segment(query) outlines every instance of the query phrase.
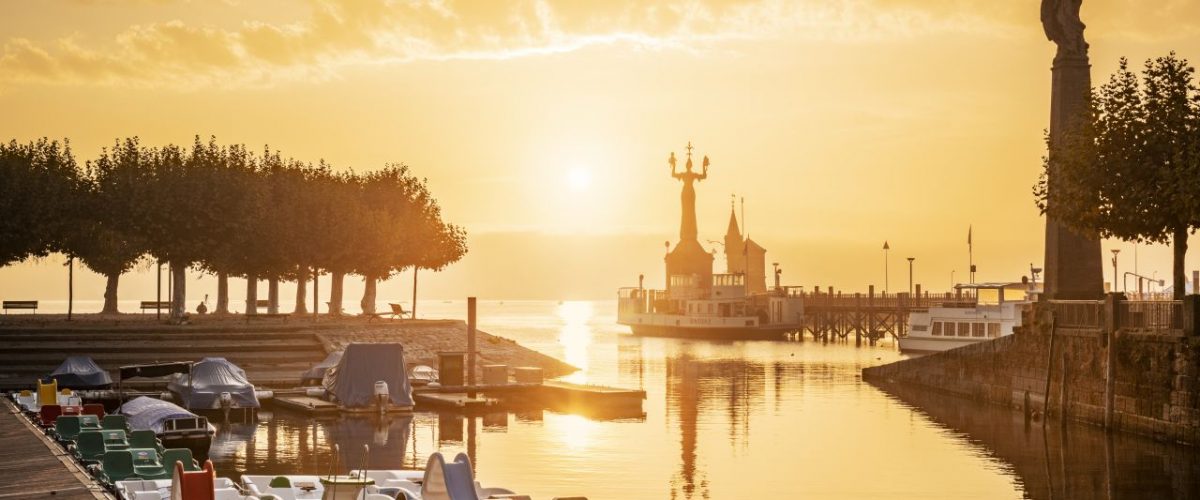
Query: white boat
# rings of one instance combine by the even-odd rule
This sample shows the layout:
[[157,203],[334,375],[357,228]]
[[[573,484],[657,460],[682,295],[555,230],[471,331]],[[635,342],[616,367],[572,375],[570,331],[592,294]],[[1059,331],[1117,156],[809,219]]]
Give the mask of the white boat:
[[1012,334],[1014,328],[1021,325],[1021,312],[1035,300],[1040,290],[1036,285],[1023,282],[1006,283],[985,283],[956,285],[956,296],[962,296],[962,291],[970,291],[966,296],[975,295],[973,300],[950,300],[924,311],[913,311],[909,314],[907,335],[899,339],[899,349],[905,353],[927,353],[940,352]]
[[[116,482],[116,493],[123,500],[170,500],[173,486],[173,479],[146,480],[136,479]],[[214,481],[214,500],[248,500],[252,498],[243,492],[236,482],[227,478],[217,477]]]

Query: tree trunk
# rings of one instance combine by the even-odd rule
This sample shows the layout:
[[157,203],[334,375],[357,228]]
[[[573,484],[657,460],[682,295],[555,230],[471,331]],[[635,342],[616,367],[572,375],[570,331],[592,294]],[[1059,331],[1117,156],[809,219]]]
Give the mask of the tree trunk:
[[269,300],[268,311],[269,314],[279,314],[279,279],[276,277],[272,277],[268,279],[268,302]]
[[247,277],[246,302],[246,315],[257,315],[257,293],[258,279],[256,275],[252,274],[248,274]]
[[214,314],[221,315],[229,314],[229,294],[228,277],[227,273],[221,272],[217,274],[218,281],[218,285],[216,307]]
[[366,275],[364,278],[364,293],[360,304],[363,314],[375,314],[376,310],[377,282],[377,278],[373,275]]
[[118,285],[121,272],[111,273],[106,275],[106,285],[104,295],[104,303],[101,314],[119,314],[118,301]]
[[170,263],[172,279],[172,289],[171,318],[174,320],[181,320],[186,310],[186,266],[173,261]]
[[303,314],[307,314],[308,310],[306,304],[307,296],[306,285],[309,274],[306,267],[300,266],[298,270],[296,289],[296,295],[295,308],[293,313],[298,315]]
[[341,315],[343,312],[342,302],[343,304],[343,284],[345,273],[340,271],[333,271],[331,274],[329,315]]
[[410,318],[415,320],[417,311],[417,295],[418,275],[419,267],[414,266],[413,271],[413,286],[412,301],[410,314]]
[[1186,227],[1175,229],[1173,236],[1173,298],[1176,300],[1182,300],[1186,294],[1185,258],[1188,246],[1188,232]]

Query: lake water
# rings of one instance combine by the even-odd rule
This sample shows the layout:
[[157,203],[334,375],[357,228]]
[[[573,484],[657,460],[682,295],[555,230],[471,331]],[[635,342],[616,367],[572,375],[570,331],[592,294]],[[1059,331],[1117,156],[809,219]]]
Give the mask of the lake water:
[[[469,453],[484,485],[505,487],[539,499],[580,494],[592,499],[882,498],[1200,498],[1200,464],[1193,449],[1124,436],[1106,436],[1092,427],[1025,422],[1019,413],[904,388],[884,390],[860,380],[860,369],[902,358],[890,342],[874,347],[808,342],[717,342],[633,337],[615,323],[615,302],[483,302],[479,305],[480,329],[509,338],[582,368],[568,380],[646,390],[644,414],[611,415],[606,420],[540,410],[469,417],[420,412],[410,417],[368,417],[317,419],[281,412],[263,412],[258,423],[223,425],[211,454],[220,474],[325,473],[333,460],[332,445],[339,444],[342,470],[360,467],[363,444],[369,445],[368,468],[422,468],[430,452]],[[421,302],[422,317],[464,317],[464,302]]]

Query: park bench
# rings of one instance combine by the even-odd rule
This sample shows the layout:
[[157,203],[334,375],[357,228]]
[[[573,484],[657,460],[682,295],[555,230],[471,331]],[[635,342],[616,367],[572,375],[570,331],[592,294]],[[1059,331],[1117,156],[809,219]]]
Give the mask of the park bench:
[[376,319],[380,319],[386,316],[392,319],[402,319],[406,316],[411,317],[411,312],[404,310],[402,304],[394,303],[389,303],[391,312],[363,314],[364,316],[368,316],[368,321]]
[[255,314],[246,314],[245,319],[248,324],[253,319],[282,319],[284,323],[292,315],[289,313],[257,313],[257,309],[269,308],[270,304],[269,300],[259,299],[255,301]]
[[139,307],[142,313],[144,313],[148,310],[158,311],[161,310],[170,310],[171,306],[171,301],[141,301]]
[[35,315],[38,307],[38,301],[3,301],[2,305],[6,315],[9,310],[33,310]]

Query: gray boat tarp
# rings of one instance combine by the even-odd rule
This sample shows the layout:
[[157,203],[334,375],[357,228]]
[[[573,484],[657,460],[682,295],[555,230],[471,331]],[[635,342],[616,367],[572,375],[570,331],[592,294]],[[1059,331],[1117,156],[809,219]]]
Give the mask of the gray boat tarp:
[[108,388],[113,382],[108,372],[99,367],[89,356],[70,356],[52,372],[49,377],[58,381],[58,387],[76,389],[97,389]]
[[234,408],[260,408],[256,395],[254,386],[248,381],[245,371],[220,356],[203,359],[192,366],[189,384],[189,375],[180,374],[173,377],[168,384],[168,390],[180,397],[183,407],[191,409],[219,409],[219,396],[226,392],[231,395]]
[[301,383],[304,384],[309,381],[315,381],[314,384],[320,384],[323,380],[328,370],[336,366],[343,356],[344,351],[334,351],[328,355],[325,359],[315,365],[306,371],[301,376]]
[[398,406],[413,406],[412,390],[405,365],[403,345],[396,343],[364,344],[355,343],[348,346],[336,367],[326,373],[323,385],[330,394],[341,404],[349,407],[365,407],[374,405],[374,388],[377,381],[387,382],[391,404]]
[[124,415],[131,430],[141,430],[148,429],[153,431],[157,434],[162,434],[165,422],[175,418],[195,418],[196,415],[172,403],[165,401],[144,396],[140,396],[125,403],[120,407],[120,413]]

